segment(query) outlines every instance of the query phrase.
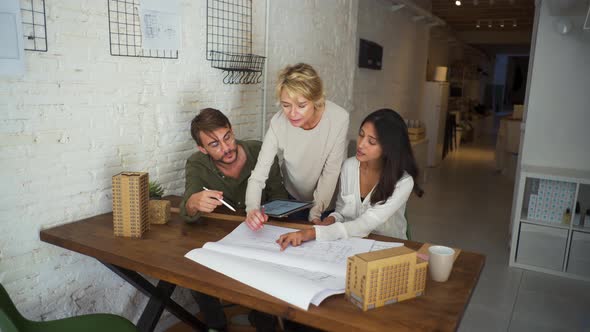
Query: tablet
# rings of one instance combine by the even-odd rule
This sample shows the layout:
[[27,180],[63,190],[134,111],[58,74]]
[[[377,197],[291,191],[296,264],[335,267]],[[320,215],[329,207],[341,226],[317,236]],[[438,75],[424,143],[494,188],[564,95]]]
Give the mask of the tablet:
[[313,206],[313,202],[303,202],[294,200],[279,199],[270,201],[263,205],[265,214],[266,214],[272,217],[279,218],[285,217],[295,212],[309,208]]

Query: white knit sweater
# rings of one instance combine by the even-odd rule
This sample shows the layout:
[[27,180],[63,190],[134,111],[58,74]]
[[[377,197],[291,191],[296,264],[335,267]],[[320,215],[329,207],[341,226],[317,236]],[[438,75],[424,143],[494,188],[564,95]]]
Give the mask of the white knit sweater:
[[346,137],[349,123],[349,115],[347,111],[330,101],[326,101],[325,110],[319,123],[312,129],[306,130],[292,126],[283,112],[277,112],[270,121],[270,125],[263,142],[256,166],[251,175],[246,193],[246,211],[260,208],[260,198],[271,166],[276,155],[279,156],[282,174],[286,189],[295,198],[302,201],[313,201],[314,205],[310,212],[309,219],[319,218],[322,212],[327,209],[334,194],[341,168],[345,155],[347,141]]

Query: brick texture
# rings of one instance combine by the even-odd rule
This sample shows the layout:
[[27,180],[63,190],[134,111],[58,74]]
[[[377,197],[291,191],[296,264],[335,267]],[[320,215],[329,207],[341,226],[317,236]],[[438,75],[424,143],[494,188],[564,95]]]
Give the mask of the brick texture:
[[[147,302],[145,297],[93,259],[39,241],[39,230],[111,210],[111,176],[125,170],[149,172],[150,178],[161,181],[166,194],[182,194],[184,187],[184,162],[195,149],[189,133],[189,123],[199,108],[218,107],[230,117],[238,137],[244,139],[260,139],[262,132],[262,100],[267,99],[269,119],[277,110],[273,87],[279,68],[297,62],[307,62],[317,68],[326,85],[327,97],[352,112],[360,113],[377,105],[376,99],[386,106],[398,107],[406,113],[415,107],[416,94],[412,91],[425,74],[407,69],[413,66],[423,68],[426,51],[422,43],[412,46],[423,34],[408,17],[399,18],[401,23],[389,24],[385,15],[377,20],[390,32],[360,36],[382,42],[386,48],[385,73],[395,76],[376,81],[356,69],[358,33],[356,27],[369,25],[370,21],[364,15],[378,15],[366,1],[311,0],[307,1],[271,0],[268,71],[268,92],[262,92],[262,85],[226,85],[222,83],[223,73],[205,61],[206,2],[181,0],[182,18],[182,47],[177,60],[118,57],[110,56],[106,1],[53,0],[47,3],[48,53],[26,51],[26,74],[19,78],[0,78],[0,182],[2,186],[0,205],[0,279],[23,314],[28,318],[38,320],[53,319],[94,312],[112,312],[136,321]],[[255,53],[263,55],[265,0],[254,0],[253,48]],[[174,296],[183,304],[195,307],[187,291],[177,291]],[[170,319],[166,313],[157,329],[162,329]],[[368,83],[378,89],[365,88]]]

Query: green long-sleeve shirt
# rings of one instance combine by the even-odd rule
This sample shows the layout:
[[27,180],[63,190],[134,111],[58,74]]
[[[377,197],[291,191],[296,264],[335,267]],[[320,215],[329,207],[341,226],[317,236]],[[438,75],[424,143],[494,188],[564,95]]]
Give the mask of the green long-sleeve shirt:
[[[204,186],[208,189],[222,191],[224,200],[237,209],[245,209],[245,195],[249,177],[256,164],[262,143],[254,140],[242,141],[238,140],[237,144],[242,146],[247,157],[246,162],[238,178],[236,179],[226,176],[218,169],[208,155],[198,152],[195,153],[187,160],[185,168],[186,177],[184,197],[180,207],[181,216],[188,222],[194,222],[200,217],[201,213],[198,213],[194,216],[188,216],[185,205],[192,194],[202,191]],[[261,201],[263,202],[275,199],[286,199],[288,195],[283,183],[276,157],[274,163],[271,168],[265,189],[262,194]]]

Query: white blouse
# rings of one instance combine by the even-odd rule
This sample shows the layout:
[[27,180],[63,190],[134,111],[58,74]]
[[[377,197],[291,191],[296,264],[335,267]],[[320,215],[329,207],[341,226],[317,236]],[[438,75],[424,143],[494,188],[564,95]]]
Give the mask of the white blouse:
[[340,190],[337,200],[335,213],[329,214],[336,219],[336,223],[326,226],[315,225],[316,240],[326,241],[352,237],[364,237],[371,233],[404,239],[406,239],[407,222],[404,215],[407,201],[412,191],[414,184],[413,178],[407,173],[397,182],[393,193],[384,203],[371,206],[370,201],[374,188],[361,202],[360,191],[360,175],[359,170],[360,162],[353,156],[344,161],[340,178]]

